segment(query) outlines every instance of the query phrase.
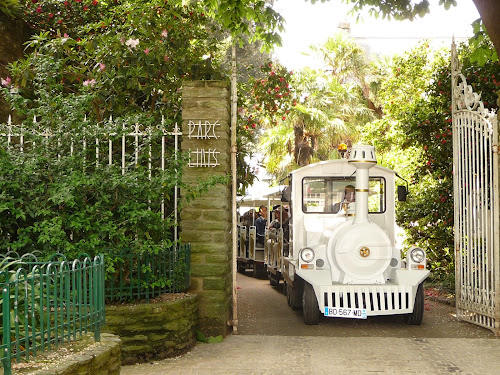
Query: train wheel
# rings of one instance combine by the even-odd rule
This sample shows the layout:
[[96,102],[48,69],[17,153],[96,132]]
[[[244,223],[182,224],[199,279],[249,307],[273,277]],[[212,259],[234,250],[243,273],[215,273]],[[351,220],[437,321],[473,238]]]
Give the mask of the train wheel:
[[279,280],[277,280],[273,277],[274,275],[270,272],[268,272],[268,278],[270,282],[270,285],[274,287],[279,285]]
[[302,306],[302,296],[298,290],[287,283],[286,285],[287,297],[287,302],[290,307],[294,310],[299,310]]
[[304,288],[302,300],[303,316],[304,323],[307,325],[315,325],[319,324],[320,315],[319,308],[315,293],[313,288],[310,284],[306,282]]
[[260,274],[260,272],[259,268],[255,263],[253,266],[252,275],[254,278],[258,278]]
[[407,324],[412,325],[420,325],[423,319],[424,309],[424,295],[423,282],[418,287],[415,299],[414,308],[412,313],[406,314],[405,319]]
[[287,300],[287,304],[291,307],[292,307],[291,298],[291,286],[287,283],[285,283],[284,289],[286,294]]
[[237,272],[244,274],[246,269],[246,267],[242,264],[238,263],[237,266]]

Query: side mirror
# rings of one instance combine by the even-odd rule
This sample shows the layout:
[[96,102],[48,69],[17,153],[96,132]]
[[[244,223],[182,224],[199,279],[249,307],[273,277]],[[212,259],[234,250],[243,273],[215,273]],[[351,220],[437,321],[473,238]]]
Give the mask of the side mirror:
[[398,201],[402,202],[406,201],[406,200],[408,193],[407,189],[405,186],[399,185],[401,186],[397,186],[397,189]]

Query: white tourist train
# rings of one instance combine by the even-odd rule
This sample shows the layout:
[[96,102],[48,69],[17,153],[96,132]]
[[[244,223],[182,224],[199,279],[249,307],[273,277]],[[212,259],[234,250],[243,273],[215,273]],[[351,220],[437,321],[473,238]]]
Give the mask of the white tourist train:
[[[424,299],[423,282],[430,273],[426,268],[426,252],[417,246],[408,250],[406,259],[402,259],[400,249],[396,247],[395,232],[396,173],[388,168],[378,166],[373,146],[357,145],[352,147],[349,158],[320,162],[293,171],[289,177],[289,185],[283,190],[281,207],[288,205],[288,218],[275,233],[266,230],[266,239],[263,251],[263,260],[272,286],[284,280],[288,304],[295,309],[302,308],[305,324],[318,324],[322,313],[326,317],[363,319],[371,316],[404,314],[408,324],[421,324],[424,311]],[[398,200],[406,200],[407,188],[398,186]]]

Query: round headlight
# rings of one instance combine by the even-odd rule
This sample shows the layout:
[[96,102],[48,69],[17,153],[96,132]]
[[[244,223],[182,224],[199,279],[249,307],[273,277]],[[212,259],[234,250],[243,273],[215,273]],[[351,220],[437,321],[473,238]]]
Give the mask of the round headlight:
[[411,250],[410,255],[411,260],[416,263],[420,263],[424,261],[425,259],[425,252],[423,249],[419,248],[415,248]]
[[310,248],[303,248],[300,254],[302,261],[309,263],[313,261],[315,256],[314,250],[313,250]]

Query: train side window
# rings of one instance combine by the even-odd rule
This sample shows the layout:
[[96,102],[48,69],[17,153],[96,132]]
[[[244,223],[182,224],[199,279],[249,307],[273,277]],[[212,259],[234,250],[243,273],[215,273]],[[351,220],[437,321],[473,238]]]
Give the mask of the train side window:
[[385,183],[385,179],[378,177],[371,177],[369,181],[369,188],[368,207],[370,213],[381,213],[385,212],[386,208],[386,202],[385,198],[386,194]]

